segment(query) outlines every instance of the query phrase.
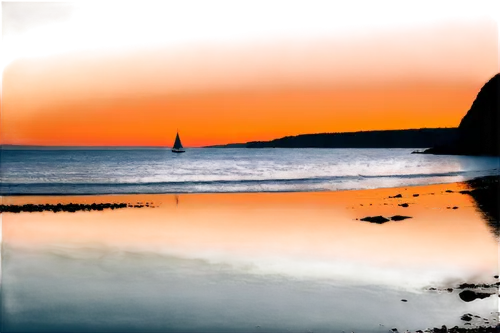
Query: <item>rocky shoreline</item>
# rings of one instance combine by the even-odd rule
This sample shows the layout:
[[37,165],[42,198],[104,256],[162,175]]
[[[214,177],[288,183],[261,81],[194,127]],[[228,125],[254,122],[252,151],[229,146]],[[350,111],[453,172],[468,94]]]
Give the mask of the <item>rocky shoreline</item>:
[[[470,328],[462,328],[457,326],[448,329],[444,324],[441,328],[426,329],[425,331],[419,330],[418,330],[414,333],[496,333],[500,332],[500,325],[494,326],[485,326]],[[398,332],[398,331],[393,329],[392,332]]]
[[[482,318],[481,316],[468,313],[463,314],[460,318],[464,323],[463,326],[476,326],[468,328],[455,326],[455,327],[448,329],[444,325],[440,328],[435,328],[424,331],[416,331],[416,333],[430,332],[437,333],[466,333],[479,332],[483,333],[500,332],[500,328],[499,317],[500,313],[496,312],[497,318]],[[432,287],[427,289],[428,291],[447,292],[451,293],[455,290],[461,290],[458,295],[463,302],[471,302],[479,299],[483,299],[495,295],[500,296],[499,292],[500,282],[496,282],[494,283],[481,283],[477,284],[469,283],[463,283],[453,288],[438,288]],[[498,280],[499,276],[496,275],[492,278]]]
[[[449,189],[445,190],[442,194],[451,194],[456,193],[471,196],[475,203],[476,209],[482,213],[485,220],[492,230],[494,234],[499,235],[499,219],[498,202],[500,202],[500,195],[499,176],[487,176],[478,178],[462,183],[467,186],[467,189],[457,191],[453,191]],[[487,333],[500,332],[499,313],[496,313],[496,318],[483,318],[477,315],[470,313],[463,313],[460,318],[464,324],[450,328],[443,325],[441,328],[428,328],[425,330],[418,330],[414,333]],[[500,285],[498,281],[499,276],[495,275],[493,278],[498,282],[486,283],[462,283],[452,287],[448,286],[443,288],[432,287],[425,289],[430,292],[436,292],[457,293],[459,298],[464,302],[471,302],[495,296],[496,295],[500,297],[499,291]],[[396,215],[394,216],[379,216],[367,216],[356,220],[378,224],[382,224],[393,221],[400,221],[413,217]],[[407,200],[421,195],[415,194],[406,195],[399,193],[386,198],[390,200],[392,199]],[[408,206],[397,202],[392,204],[394,204],[404,208]],[[399,332],[397,328],[393,328],[388,332],[395,333]],[[458,209],[459,207],[452,205],[446,209]],[[435,193],[422,193],[425,195],[432,195]],[[411,300],[404,299],[403,302],[411,302]]]
[[44,212],[44,211],[57,213],[58,212],[66,212],[89,211],[102,211],[106,209],[114,210],[115,209],[132,208],[155,207],[149,203],[142,204],[144,203],[129,204],[131,203],[103,203],[81,204],[74,203],[62,204],[35,204],[13,205],[0,205],[0,213],[7,212],[11,213],[32,212]]

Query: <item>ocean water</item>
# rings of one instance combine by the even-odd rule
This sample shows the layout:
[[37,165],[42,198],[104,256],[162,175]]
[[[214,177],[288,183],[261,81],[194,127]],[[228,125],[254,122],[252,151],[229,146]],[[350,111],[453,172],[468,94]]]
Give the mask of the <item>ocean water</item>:
[[500,159],[495,157],[443,156],[412,154],[413,149],[205,149],[187,149],[185,154],[174,154],[167,149],[91,150],[2,150],[1,155],[1,195],[47,195],[169,193],[267,192],[314,191],[329,191],[429,184],[461,181],[484,175],[498,174],[500,169]]

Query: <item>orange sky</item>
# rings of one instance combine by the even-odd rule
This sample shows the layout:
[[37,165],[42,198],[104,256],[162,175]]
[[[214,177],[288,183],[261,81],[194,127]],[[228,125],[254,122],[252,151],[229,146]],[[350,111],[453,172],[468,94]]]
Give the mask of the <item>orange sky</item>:
[[[305,133],[457,126],[483,84],[498,71],[498,26],[492,18],[484,17],[469,19],[444,17],[407,26],[397,23],[375,29],[360,24],[360,29],[337,27],[307,35],[266,36],[238,38],[228,41],[206,40],[174,44],[164,42],[148,45],[132,45],[109,48],[97,43],[97,37],[88,42],[83,39],[72,49],[58,49],[67,40],[82,38],[76,35],[59,41],[50,49],[50,39],[30,49],[16,40],[34,43],[48,34],[29,39],[13,28],[4,29],[4,35],[15,41],[4,48],[18,51],[3,66],[1,130],[1,143],[6,144],[73,145],[171,145],[178,127],[185,147],[269,139]],[[16,7],[3,6],[3,15],[6,25],[18,28],[19,24],[12,13]],[[165,32],[151,30],[151,35],[161,37]],[[202,25],[191,34],[204,32]],[[111,40],[120,40],[118,31]],[[241,33],[244,26],[234,23]],[[78,25],[68,25],[69,31]],[[36,24],[31,31],[37,32]]]

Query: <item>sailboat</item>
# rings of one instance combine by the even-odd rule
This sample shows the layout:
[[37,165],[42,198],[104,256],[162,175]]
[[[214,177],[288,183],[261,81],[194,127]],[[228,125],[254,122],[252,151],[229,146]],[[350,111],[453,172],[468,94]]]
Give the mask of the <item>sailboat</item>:
[[173,148],[172,147],[172,152],[177,153],[183,153],[186,151],[183,148],[178,132],[177,133]]

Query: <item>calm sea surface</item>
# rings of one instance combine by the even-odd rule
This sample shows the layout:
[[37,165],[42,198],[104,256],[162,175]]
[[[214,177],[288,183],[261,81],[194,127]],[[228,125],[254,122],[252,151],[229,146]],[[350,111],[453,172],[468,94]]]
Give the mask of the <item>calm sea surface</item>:
[[440,156],[411,154],[412,149],[189,149],[183,154],[172,154],[169,149],[136,149],[132,150],[57,150],[19,151],[5,150],[1,152],[1,191],[2,195],[43,194],[90,194],[242,192],[296,191],[323,191],[402,186],[462,181],[482,175],[499,174],[500,158],[490,157]]

